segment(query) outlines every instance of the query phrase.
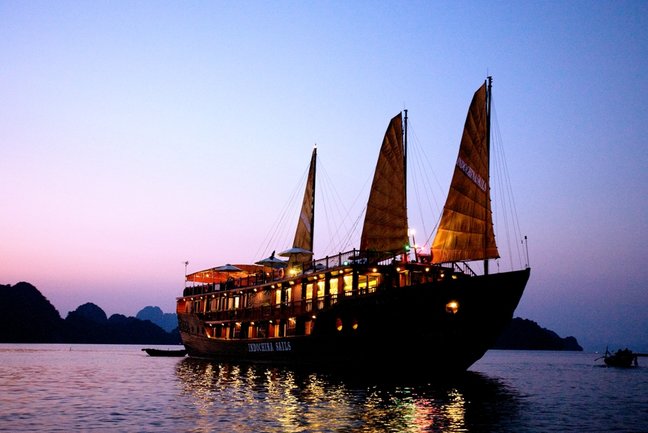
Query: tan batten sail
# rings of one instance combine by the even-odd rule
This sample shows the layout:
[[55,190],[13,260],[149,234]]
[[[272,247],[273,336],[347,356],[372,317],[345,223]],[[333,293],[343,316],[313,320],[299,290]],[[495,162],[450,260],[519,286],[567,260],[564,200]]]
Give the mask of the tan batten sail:
[[437,233],[432,246],[432,262],[437,263],[477,260],[499,257],[494,235],[490,202],[488,133],[489,135],[487,93],[486,83],[475,92],[467,115],[459,152],[449,192]]
[[317,149],[315,146],[313,149],[301,210],[299,216],[292,249],[281,255],[289,256],[291,262],[302,262],[311,260],[313,252],[313,238],[315,202],[316,161]]
[[360,245],[361,251],[392,252],[402,251],[408,242],[407,229],[407,217],[405,183],[405,167],[403,141],[402,114],[400,113],[391,120],[384,137],[376,167],[367,207]]

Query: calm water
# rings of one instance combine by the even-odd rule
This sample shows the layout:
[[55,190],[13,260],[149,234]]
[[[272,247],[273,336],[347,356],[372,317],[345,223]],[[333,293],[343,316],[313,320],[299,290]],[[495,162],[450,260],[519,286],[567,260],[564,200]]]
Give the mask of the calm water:
[[378,377],[373,384],[364,379],[343,378],[328,374],[297,371],[287,368],[221,364],[186,358],[151,358],[139,346],[49,345],[6,345],[0,345],[0,432],[50,431],[173,432],[513,432],[648,432],[648,358],[640,368],[625,370],[602,367],[595,354],[549,352],[491,351],[465,375],[455,380],[425,384],[382,383]]

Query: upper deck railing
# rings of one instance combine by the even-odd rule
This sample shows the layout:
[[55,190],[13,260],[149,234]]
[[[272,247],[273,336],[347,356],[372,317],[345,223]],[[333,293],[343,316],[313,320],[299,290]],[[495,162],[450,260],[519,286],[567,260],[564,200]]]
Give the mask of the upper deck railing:
[[354,249],[349,251],[311,261],[292,264],[289,270],[273,269],[269,272],[261,272],[237,278],[231,278],[221,283],[208,283],[185,288],[183,296],[198,295],[215,291],[228,290],[251,287],[297,278],[304,275],[328,271],[340,267],[359,264],[369,264],[384,265],[392,263],[394,259],[402,255],[391,253],[378,253],[371,251],[362,251]]

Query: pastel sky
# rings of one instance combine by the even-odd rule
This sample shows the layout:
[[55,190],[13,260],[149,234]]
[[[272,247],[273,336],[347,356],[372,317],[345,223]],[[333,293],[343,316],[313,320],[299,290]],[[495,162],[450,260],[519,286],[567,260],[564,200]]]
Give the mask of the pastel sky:
[[[648,352],[648,134],[648,1],[420,1],[394,2],[356,1],[0,1],[0,284],[33,283],[63,315],[86,302],[94,302],[108,313],[132,315],[148,304],[172,313],[184,283],[185,261],[190,272],[228,263],[251,263],[289,245],[296,220],[281,218],[290,196],[297,196],[313,145],[317,143],[322,174],[335,189],[317,189],[343,201],[351,226],[361,212],[383,134],[390,118],[406,107],[409,111],[413,141],[425,148],[442,192],[446,191],[470,97],[488,75],[494,76],[494,106],[505,153],[522,235],[527,235],[532,275],[516,315],[533,320],[563,336],[574,335],[589,351],[624,346]],[[321,229],[315,252],[318,257],[337,252],[326,231]],[[317,222],[327,223],[330,208],[319,204]],[[273,234],[278,220],[285,234]],[[439,214],[429,215],[431,227]]]

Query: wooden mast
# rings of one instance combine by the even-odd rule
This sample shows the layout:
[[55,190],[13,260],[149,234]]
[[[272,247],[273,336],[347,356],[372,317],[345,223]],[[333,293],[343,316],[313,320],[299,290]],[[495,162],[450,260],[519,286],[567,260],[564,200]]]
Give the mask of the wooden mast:
[[[312,154],[312,206],[311,229],[310,246],[309,251],[314,252],[314,240],[315,218],[315,199],[316,177],[316,168],[317,150],[317,146],[315,143]],[[310,258],[313,259],[313,257]]]
[[[403,143],[403,147],[404,155],[403,155],[404,173],[403,179],[404,185],[404,194],[405,214],[407,217],[407,209],[408,205],[407,198],[407,146],[408,148],[407,139],[408,117],[408,110],[405,108],[404,113]],[[409,234],[409,227],[407,227],[407,244],[403,248],[405,253],[404,256],[404,261],[407,262],[409,257],[409,245],[410,241]]]
[[[487,119],[486,130],[486,145],[487,167],[487,187],[485,193],[485,205],[487,213],[491,211],[490,204],[490,146],[491,124],[491,100],[492,76],[488,76],[487,79],[486,106],[486,115]],[[492,226],[485,224],[484,226],[485,230],[484,237],[484,255],[487,257],[489,230],[492,230]],[[489,270],[489,262],[488,258],[484,258],[484,274],[488,276]]]

